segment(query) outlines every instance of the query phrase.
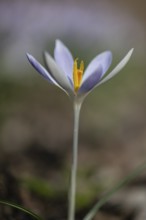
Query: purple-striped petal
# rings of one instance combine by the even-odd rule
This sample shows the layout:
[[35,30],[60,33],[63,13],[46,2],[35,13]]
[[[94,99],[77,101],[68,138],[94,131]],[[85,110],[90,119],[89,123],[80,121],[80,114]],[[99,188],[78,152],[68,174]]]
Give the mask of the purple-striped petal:
[[31,64],[37,71],[38,72],[46,79],[51,83],[56,85],[59,86],[57,82],[56,82],[45,68],[31,55],[27,53],[28,54],[26,54],[28,59]]
[[90,74],[83,82],[78,92],[79,94],[86,93],[87,93],[97,85],[101,78],[103,71],[102,67],[99,63],[97,68],[96,66],[96,69],[91,73]]
[[83,81],[88,78],[90,74],[92,74],[93,71],[94,73],[100,64],[102,68],[101,78],[104,75],[110,66],[112,61],[112,53],[110,51],[106,51],[102,53],[97,56],[91,61],[86,70],[83,77]]
[[56,43],[54,51],[54,56],[55,60],[58,65],[64,72],[68,77],[72,79],[73,65],[73,58],[71,52],[69,50],[60,40],[56,40]]
[[105,78],[101,80],[97,86],[102,84],[109,80],[110,79],[114,76],[122,70],[120,69],[123,69],[125,65],[126,65],[130,58],[132,54],[134,49],[132,48],[122,60]]

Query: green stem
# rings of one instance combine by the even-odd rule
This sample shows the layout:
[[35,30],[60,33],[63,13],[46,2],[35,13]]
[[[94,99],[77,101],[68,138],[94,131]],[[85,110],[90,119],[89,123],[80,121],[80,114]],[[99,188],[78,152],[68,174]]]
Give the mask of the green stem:
[[78,154],[78,142],[79,124],[79,120],[81,105],[81,103],[75,101],[74,104],[74,122],[73,139],[73,154],[72,159],[71,176],[70,182],[69,195],[69,203],[68,216],[68,220],[74,220],[75,218],[75,206],[76,188],[76,180],[77,172]]

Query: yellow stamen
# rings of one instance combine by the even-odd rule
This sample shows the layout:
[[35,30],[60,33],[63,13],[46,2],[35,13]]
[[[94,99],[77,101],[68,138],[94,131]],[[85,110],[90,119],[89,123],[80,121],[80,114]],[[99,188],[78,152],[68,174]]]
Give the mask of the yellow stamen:
[[84,63],[85,62],[81,61],[79,69],[78,66],[78,62],[77,64],[78,59],[75,59],[73,69],[73,77],[74,87],[74,91],[77,92],[80,87],[81,82],[83,74],[84,68]]

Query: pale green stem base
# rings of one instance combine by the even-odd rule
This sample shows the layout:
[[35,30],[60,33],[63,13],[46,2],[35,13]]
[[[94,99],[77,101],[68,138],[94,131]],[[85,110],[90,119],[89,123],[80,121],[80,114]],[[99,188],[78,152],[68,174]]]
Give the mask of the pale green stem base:
[[78,154],[78,142],[79,124],[79,120],[81,105],[82,104],[75,101],[74,104],[74,122],[73,139],[73,154],[72,159],[71,176],[70,182],[69,195],[69,201],[68,216],[68,220],[74,220],[75,218],[75,206],[76,188],[76,180],[77,172]]

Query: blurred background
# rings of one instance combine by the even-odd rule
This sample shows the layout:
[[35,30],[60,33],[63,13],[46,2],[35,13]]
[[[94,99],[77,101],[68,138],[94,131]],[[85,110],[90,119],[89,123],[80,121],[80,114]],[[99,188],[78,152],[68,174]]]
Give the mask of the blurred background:
[[[85,66],[99,53],[110,49],[113,54],[113,62],[110,70],[123,58],[130,49],[134,47],[134,53],[128,64],[115,78],[93,91],[86,99],[81,112],[79,147],[78,191],[77,200],[77,216],[79,220],[95,201],[99,199],[101,195],[109,189],[117,182],[139,165],[145,162],[146,152],[146,103],[145,99],[146,87],[146,28],[145,15],[146,4],[144,0],[137,1],[133,0],[121,1],[109,0],[57,0],[34,0],[30,1],[14,0],[0,0],[0,123],[0,197],[23,205],[48,219],[66,218],[67,200],[67,190],[69,178],[72,150],[73,113],[72,104],[66,95],[57,88],[50,85],[34,70],[27,60],[26,53],[30,53],[43,64],[42,53],[47,50],[53,55],[53,51],[56,39],[60,39],[72,52],[74,56],[85,61]],[[97,218],[103,220],[131,220],[146,220],[146,215],[144,205],[146,201],[146,174],[143,173],[139,178],[120,192],[102,209]],[[9,215],[19,219],[21,214],[1,207],[1,219]]]

